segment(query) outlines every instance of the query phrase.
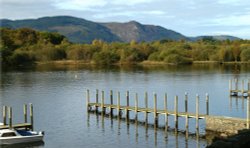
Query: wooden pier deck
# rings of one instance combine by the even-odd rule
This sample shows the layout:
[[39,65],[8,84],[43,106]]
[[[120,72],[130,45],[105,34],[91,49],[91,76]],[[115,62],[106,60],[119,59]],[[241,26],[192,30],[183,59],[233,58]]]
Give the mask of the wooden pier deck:
[[[242,80],[241,83],[241,88],[239,88],[240,83],[238,82],[241,82],[237,79],[231,80],[233,79],[229,80],[229,90],[230,96],[243,96],[247,97],[250,96],[250,81],[249,79],[246,83],[245,80]],[[234,82],[234,86],[233,88],[233,84]],[[246,84],[248,85],[245,85]]]
[[13,124],[12,117],[12,107],[8,106],[3,106],[2,113],[3,121],[3,125],[0,125],[0,129],[13,129],[11,128],[18,129],[28,129],[33,130],[33,123],[34,125],[33,118],[34,120],[33,115],[33,106],[30,102],[29,107],[30,124],[29,122],[28,124],[28,113],[27,115],[28,109],[28,105],[26,104],[23,105],[23,113],[24,121],[23,123],[19,123]]
[[[196,118],[196,114],[195,113],[181,112],[177,112],[177,116],[180,117]],[[152,113],[156,112],[154,110],[155,109],[148,108],[144,108],[138,107],[137,110],[137,112]],[[158,114],[167,115],[173,115],[173,117],[176,113],[173,111],[157,110],[156,113]],[[130,107],[124,106],[120,106],[119,109],[122,110],[134,111],[134,112],[136,111],[136,107],[134,107],[128,106]],[[103,108],[116,109],[118,109],[118,106],[117,105],[105,104],[104,103]],[[102,107],[102,104],[100,103],[89,103],[88,107]],[[203,119],[208,115],[204,114],[199,114],[198,118],[201,119]]]

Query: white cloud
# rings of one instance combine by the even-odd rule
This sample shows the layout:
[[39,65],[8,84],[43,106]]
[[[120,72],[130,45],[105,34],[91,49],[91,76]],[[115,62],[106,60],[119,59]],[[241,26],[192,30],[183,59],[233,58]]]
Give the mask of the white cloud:
[[[121,16],[125,16],[129,17],[141,15],[153,15],[155,18],[155,15],[160,16],[158,15],[162,16],[160,15],[165,15],[165,12],[157,10],[153,10],[151,11],[125,11],[112,13],[112,12],[103,13],[99,13],[93,16],[93,17],[101,19],[104,18],[112,17]],[[173,16],[168,16],[171,17]]]
[[132,5],[141,4],[153,2],[155,0],[114,0],[110,2],[111,4],[118,5]]
[[107,3],[107,1],[105,0],[57,0],[54,2],[54,6],[55,6],[60,9],[69,10],[83,10],[90,9],[94,7],[101,7],[106,5]]

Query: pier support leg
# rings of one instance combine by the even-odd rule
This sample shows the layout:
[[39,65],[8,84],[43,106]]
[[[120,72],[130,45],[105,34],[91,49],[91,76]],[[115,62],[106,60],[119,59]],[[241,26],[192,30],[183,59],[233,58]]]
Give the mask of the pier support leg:
[[104,91],[102,91],[102,97],[101,95],[102,98],[101,103],[102,113],[105,114],[106,112],[106,110],[104,106]]
[[23,108],[24,118],[24,123],[27,123],[27,104],[24,104]]
[[120,92],[118,90],[117,95],[117,114],[118,120],[121,116],[120,107]]
[[89,90],[87,90],[86,95],[86,106],[88,112],[89,110],[89,105],[90,97]]
[[138,115],[138,94],[136,92],[135,99],[135,120],[137,123]]
[[167,95],[165,92],[164,102],[165,116],[165,131],[169,130],[168,129],[168,113],[167,100]]
[[247,129],[250,129],[250,97],[248,97],[247,100]]
[[30,119],[31,129],[33,132],[34,128],[34,123],[33,110],[33,105],[34,104],[30,103]]
[[129,103],[129,91],[127,91],[126,96],[127,105],[126,108],[126,118],[129,119],[129,109],[128,111]]
[[3,125],[7,125],[7,106],[3,106]]
[[209,115],[209,96],[207,92],[206,95],[206,115]]
[[8,107],[9,121],[9,127],[11,130],[12,126],[12,107]]
[[149,93],[145,92],[145,111],[146,109],[145,114],[145,120],[146,124],[148,120],[148,112],[147,114],[148,106],[148,94]]
[[[96,103],[99,103],[99,91],[100,90],[96,89]],[[97,105],[95,106],[96,112],[98,112],[98,106]]]
[[196,95],[196,128],[198,131],[199,127],[199,95]]
[[154,117],[156,128],[158,125],[158,120],[157,107],[157,95],[158,94],[154,93]]
[[175,96],[175,102],[174,103],[175,109],[174,113],[175,111],[175,119],[174,117],[175,124],[175,128],[178,129],[178,96]]
[[110,90],[110,114],[111,118],[113,115],[113,107],[112,109],[113,101],[113,92],[114,91]]

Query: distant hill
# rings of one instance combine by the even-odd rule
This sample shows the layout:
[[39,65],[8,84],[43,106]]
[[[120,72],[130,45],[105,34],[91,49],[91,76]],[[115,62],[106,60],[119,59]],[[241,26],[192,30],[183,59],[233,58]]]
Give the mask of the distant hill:
[[[0,19],[0,23],[2,27],[17,28],[22,28],[26,27],[41,31],[57,32],[67,37],[71,42],[78,43],[91,43],[95,39],[100,39],[107,42],[112,42],[116,41],[129,42],[132,40],[138,41],[139,42],[144,41],[148,42],[158,40],[168,39],[169,40],[189,40],[194,41],[211,36],[187,37],[177,32],[161,27],[162,26],[146,25],[141,24],[135,21],[131,21],[126,23],[100,23],[94,22],[79,18],[68,16],[55,16],[53,17],[46,17],[35,19],[16,20]],[[225,40],[227,39],[232,40],[236,40],[240,38],[229,36],[212,36],[212,38],[218,40]]]
[[203,39],[210,38],[216,40],[221,40],[219,41],[226,40],[232,40],[230,41],[236,40],[240,40],[240,38],[232,36],[224,35],[219,35],[217,36],[202,36],[194,37],[190,37],[190,40],[195,41]]

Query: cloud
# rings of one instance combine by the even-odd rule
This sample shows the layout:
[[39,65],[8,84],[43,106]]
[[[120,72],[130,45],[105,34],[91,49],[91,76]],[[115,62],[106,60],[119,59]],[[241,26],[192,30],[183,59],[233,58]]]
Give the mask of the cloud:
[[55,0],[54,4],[53,5],[59,9],[70,10],[85,10],[90,9],[94,7],[102,7],[106,5],[107,3],[107,1],[105,0]]
[[100,13],[93,15],[93,17],[101,19],[104,18],[110,17],[123,16],[131,17],[137,15],[137,16],[140,15],[151,15],[155,17],[157,14],[157,16],[161,15],[165,15],[165,12],[157,10],[154,10],[150,11],[126,11],[111,13],[113,12],[101,13]]
[[55,0],[53,4],[56,8],[60,9],[69,10],[89,10],[94,8],[98,8],[111,6],[131,6],[139,4],[144,4],[149,3],[155,1],[153,0],[125,0],[127,1],[121,0],[111,0],[113,1],[107,0]]

